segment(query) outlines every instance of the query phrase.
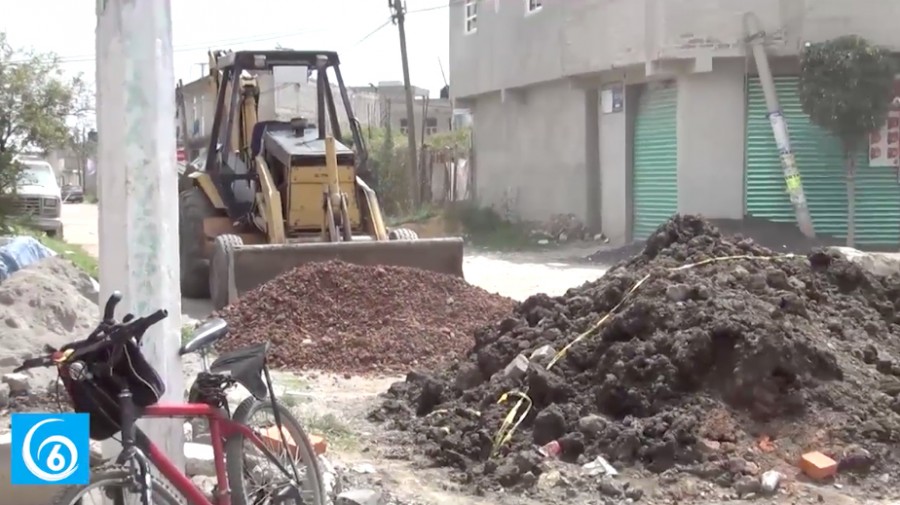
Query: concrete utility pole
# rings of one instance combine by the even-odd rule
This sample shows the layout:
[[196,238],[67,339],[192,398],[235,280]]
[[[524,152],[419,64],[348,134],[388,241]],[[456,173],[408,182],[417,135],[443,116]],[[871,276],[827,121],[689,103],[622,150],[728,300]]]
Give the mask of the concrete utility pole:
[[[143,338],[142,350],[166,383],[165,401],[176,402],[183,400],[184,389],[181,362],[177,354],[180,342],[180,298],[178,248],[178,203],[177,194],[174,78],[170,0],[97,0],[96,54],[98,93],[98,130],[99,242],[101,305],[114,290],[122,291],[124,298],[117,315],[121,319],[128,311],[138,316],[148,315],[159,308],[168,309],[169,317],[151,328]],[[141,423],[150,438],[180,467],[184,466],[182,421],[154,420]],[[116,452],[114,443],[105,445],[104,452]]]
[[410,186],[409,191],[411,204],[414,206],[418,205],[420,185],[419,183],[418,160],[416,145],[414,106],[413,95],[409,72],[405,28],[405,8],[400,0],[392,0],[391,7],[393,13],[392,18],[394,23],[398,26],[405,93],[407,114],[407,138],[408,136]]
[[780,157],[787,191],[791,202],[795,210],[796,222],[803,235],[809,238],[815,238],[815,229],[812,221],[795,156],[791,149],[789,133],[778,99],[777,92],[764,44],[765,33],[761,30],[758,19],[754,13],[745,13],[743,18],[744,24],[744,30],[755,61],[768,111],[768,116]]

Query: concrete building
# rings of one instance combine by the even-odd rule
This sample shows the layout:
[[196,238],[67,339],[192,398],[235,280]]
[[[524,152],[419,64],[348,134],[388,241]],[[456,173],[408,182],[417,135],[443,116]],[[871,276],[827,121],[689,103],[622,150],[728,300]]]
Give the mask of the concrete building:
[[[198,156],[199,150],[207,147],[214,117],[216,100],[214,83],[207,76],[185,84],[182,88],[184,99],[186,122],[181,121],[180,112],[176,103],[176,116],[175,121],[177,142],[186,152],[186,159],[191,160]],[[188,130],[183,137],[182,128],[183,123],[187,125]],[[182,138],[185,139],[185,145],[181,146]]]
[[59,186],[72,185],[81,186],[86,196],[97,197],[96,150],[96,144],[97,140],[95,131],[91,131],[85,141],[94,145],[83,145],[79,147],[68,146],[49,150],[43,157],[54,169]]
[[[453,129],[453,111],[452,102],[447,98],[429,98],[430,92],[426,89],[413,86],[414,106],[414,117],[417,139],[422,136],[422,118],[426,117],[425,136],[446,132]],[[375,85],[371,85],[367,87],[351,87],[353,93],[373,93],[377,96],[378,106],[381,116],[378,124],[384,127],[389,121],[393,130],[405,133],[408,125],[404,85],[399,81],[382,81]],[[357,108],[357,116],[361,115],[362,111]]]
[[[778,91],[817,231],[840,236],[847,230],[846,195],[839,145],[803,115],[796,92],[799,49],[805,44],[854,33],[893,50],[900,50],[900,2],[891,0],[464,0],[450,3],[450,89],[456,107],[470,109],[474,119],[477,195],[482,203],[510,210],[521,218],[542,220],[556,213],[576,213],[594,230],[602,230],[615,244],[645,237],[673,212],[700,213],[709,217],[740,219],[749,215],[776,221],[792,222],[794,216],[784,190],[779,159],[753,61],[745,47],[744,15],[754,14],[766,34],[765,42],[776,77]],[[859,169],[857,196],[857,239],[860,244],[900,244],[900,187],[896,170],[865,165]]]

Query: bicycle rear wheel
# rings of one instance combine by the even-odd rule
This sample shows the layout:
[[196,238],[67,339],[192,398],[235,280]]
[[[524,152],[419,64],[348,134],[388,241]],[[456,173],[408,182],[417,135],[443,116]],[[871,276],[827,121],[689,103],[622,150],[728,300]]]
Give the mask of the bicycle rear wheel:
[[[269,493],[275,488],[288,482],[274,464],[266,459],[253,443],[244,439],[243,435],[237,434],[227,439],[225,448],[228,480],[232,495],[232,505],[260,505],[270,503]],[[296,454],[291,455],[285,447],[278,451],[272,451],[281,463],[290,471],[290,461],[293,460],[298,469],[302,482],[300,491],[304,501],[294,505],[325,505],[326,501],[323,486],[323,479],[317,456],[309,441],[308,437],[299,422],[283,404],[277,402],[278,412],[285,433],[297,446]],[[264,412],[274,414],[273,403],[269,401],[261,402],[251,396],[245,399],[234,412],[233,420],[252,428],[263,428],[254,421],[254,416]],[[254,457],[249,451],[254,451],[260,456]],[[274,421],[265,424],[274,426]]]
[[[131,472],[129,468],[117,465],[111,465],[97,468],[91,471],[90,483],[86,486],[70,486],[63,490],[53,503],[55,505],[100,505],[112,503],[116,505],[139,505],[141,500],[139,495],[131,492],[128,488],[131,482]],[[175,491],[171,490],[167,484],[151,476],[152,488],[152,505],[181,505],[184,501]]]

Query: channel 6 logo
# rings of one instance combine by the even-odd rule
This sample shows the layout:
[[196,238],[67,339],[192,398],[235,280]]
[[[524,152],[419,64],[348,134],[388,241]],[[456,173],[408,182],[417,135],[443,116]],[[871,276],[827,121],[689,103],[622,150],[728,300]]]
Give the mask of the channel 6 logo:
[[11,484],[16,485],[85,485],[89,483],[89,414],[71,413],[14,413],[11,417]]

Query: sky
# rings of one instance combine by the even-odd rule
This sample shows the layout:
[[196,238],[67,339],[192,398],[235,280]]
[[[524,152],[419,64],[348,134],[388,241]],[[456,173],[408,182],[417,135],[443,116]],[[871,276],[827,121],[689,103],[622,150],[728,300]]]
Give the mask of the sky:
[[[402,81],[402,70],[397,27],[390,20],[389,0],[181,0],[171,0],[175,75],[186,83],[201,77],[208,49],[270,49],[279,44],[285,48],[337,50],[341,59],[341,70],[347,85],[363,86],[380,81]],[[95,80],[95,0],[0,0],[0,31],[5,31],[12,46],[55,52],[64,60],[64,70],[74,75],[80,73],[91,83]],[[441,68],[448,72],[448,0],[406,0],[408,13],[406,25],[411,81],[413,85],[429,89],[434,97],[445,83]]]

